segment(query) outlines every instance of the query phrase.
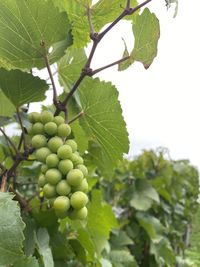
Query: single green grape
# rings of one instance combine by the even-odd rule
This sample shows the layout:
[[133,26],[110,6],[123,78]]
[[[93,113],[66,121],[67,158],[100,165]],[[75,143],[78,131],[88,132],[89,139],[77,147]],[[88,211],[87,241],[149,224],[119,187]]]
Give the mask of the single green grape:
[[39,178],[38,179],[38,185],[41,187],[43,187],[47,182],[45,177],[44,174],[40,174]]
[[74,209],[78,210],[84,207],[88,202],[88,198],[86,194],[80,191],[78,191],[76,192],[71,195],[70,202],[71,205]]
[[67,212],[70,207],[70,201],[68,197],[64,196],[60,196],[56,198],[53,204],[53,206],[56,212],[61,213]]
[[81,183],[83,179],[83,177],[84,177],[82,172],[78,169],[72,169],[72,171],[71,169],[67,175],[67,180],[68,184],[74,187],[78,187]]
[[45,136],[43,135],[36,135],[32,138],[31,142],[33,147],[36,148],[40,148],[46,146],[47,142],[47,140]]
[[53,185],[55,185],[62,179],[62,175],[60,171],[54,168],[50,169],[46,172],[45,176],[47,181],[47,182]]
[[72,154],[72,150],[70,146],[68,145],[64,145],[60,147],[59,147],[57,151],[58,157],[61,159],[69,159]]
[[38,149],[37,148],[35,155],[36,159],[41,162],[46,163],[46,159],[49,154],[51,154],[51,152],[47,147],[43,147]]
[[55,186],[52,185],[48,183],[46,184],[45,184],[43,188],[43,192],[45,197],[51,199],[49,198],[54,198],[52,197],[56,196],[56,190]]
[[36,112],[31,112],[33,113],[29,113],[28,116],[28,120],[32,123],[40,122],[41,121],[41,117],[40,113]]
[[86,207],[84,207],[78,210],[74,210],[71,215],[71,218],[77,220],[75,219],[82,220],[86,219],[86,218],[88,214],[88,211]]
[[64,143],[66,144],[70,146],[71,146],[73,154],[76,150],[77,152],[77,144],[73,139],[69,139]]
[[56,136],[54,137],[52,137],[48,142],[48,146],[51,151],[55,153],[56,153],[59,148],[63,145],[63,142],[61,138]]
[[68,195],[71,191],[71,187],[67,182],[66,180],[62,180],[57,184],[56,188],[56,192],[61,196],[65,196]]
[[71,131],[71,129],[69,125],[64,123],[62,125],[61,123],[58,127],[58,136],[65,138],[70,135]]
[[41,115],[41,121],[44,125],[45,124],[49,122],[53,121],[54,118],[52,113],[46,110],[42,112]]
[[46,159],[46,164],[49,168],[53,168],[57,166],[59,162],[59,158],[58,158],[57,154],[51,153],[53,154],[48,155]]
[[88,170],[86,166],[82,164],[80,164],[76,166],[76,168],[82,171],[84,175],[85,178],[88,174]]
[[44,175],[48,169],[48,166],[46,164],[42,164],[41,167],[41,171]]
[[53,121],[57,124],[58,127],[61,123],[62,124],[66,122],[65,121],[63,117],[61,116],[55,116]]
[[44,127],[45,132],[50,136],[52,136],[56,134],[57,132],[57,127],[56,123],[52,122],[49,122],[45,124]]
[[87,193],[89,188],[88,183],[86,179],[83,179],[80,185],[73,190],[76,191],[83,191],[81,192]]
[[39,134],[44,134],[44,127],[42,123],[40,122],[35,122],[37,123],[33,124],[32,128],[32,132],[34,135]]
[[66,175],[69,171],[73,169],[73,164],[71,160],[65,159],[67,160],[61,160],[58,165],[58,169],[60,170],[63,175]]

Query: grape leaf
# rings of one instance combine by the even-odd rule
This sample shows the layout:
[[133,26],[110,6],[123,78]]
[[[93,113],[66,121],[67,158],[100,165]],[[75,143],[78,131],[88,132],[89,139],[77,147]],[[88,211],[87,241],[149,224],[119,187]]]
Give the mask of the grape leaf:
[[6,116],[11,117],[15,111],[16,110],[15,106],[14,106],[3,92],[0,88],[0,115],[2,116]]
[[44,266],[45,267],[54,267],[53,257],[52,255],[51,248],[49,246],[49,235],[46,229],[44,228],[40,228],[37,233],[37,237],[36,241],[38,249],[39,254],[41,255]]
[[111,83],[101,82],[97,79],[86,78],[80,86],[79,91],[80,100],[84,114],[80,119],[80,122],[83,128],[93,143],[89,150],[98,166],[102,171],[106,177],[110,177],[113,171],[113,169],[116,165],[117,161],[121,159],[123,154],[128,152],[129,146],[128,134],[127,132],[125,123],[123,118],[120,104],[118,100],[118,93],[115,87]]
[[[88,19],[88,14],[87,10],[89,6],[91,10],[92,23],[94,27],[94,32],[98,32],[107,24],[115,20],[122,12],[126,4],[124,0],[111,0],[113,1],[102,0],[98,1],[95,5],[91,6],[91,1],[83,0],[67,1],[69,0],[55,0],[54,4],[59,7],[61,11],[66,11],[72,24],[73,46],[79,48],[84,47],[90,40],[90,29]],[[134,7],[138,4],[136,0],[131,0],[131,6]],[[131,19],[135,18],[135,13],[134,15],[125,17],[127,19]]]
[[[96,248],[96,251],[100,254],[106,243],[109,237],[111,229],[116,228],[118,225],[113,212],[111,206],[102,202],[102,196],[100,191],[98,190],[93,190],[92,193],[92,201],[89,203],[88,208],[88,219],[87,228],[90,234]],[[97,210],[98,212],[98,217],[97,214]]]
[[23,231],[25,224],[24,224],[20,215],[20,209],[16,202],[11,199],[15,196],[8,193],[0,193],[0,215],[1,213],[0,220],[0,256],[0,265],[10,265],[16,261],[17,260],[23,257],[23,253],[22,248],[24,238]]
[[35,257],[28,257],[30,258],[25,258],[20,260],[15,263],[12,267],[39,267],[39,264]]
[[163,225],[161,223],[157,218],[152,216],[147,213],[137,212],[136,215],[136,217],[141,227],[144,228],[144,229],[149,236],[149,237],[152,241],[153,242],[157,243],[163,238],[162,235],[164,233],[165,229]]
[[[53,4],[53,0],[40,1],[42,0],[2,0],[0,3],[0,18],[1,16],[0,25],[0,66],[11,68],[15,68],[30,69],[34,67],[38,67],[41,68],[45,66],[44,60],[44,56],[48,54],[49,48],[54,44],[65,39],[69,40],[67,45],[71,44],[70,25],[67,16],[65,12],[61,13],[59,11]],[[52,57],[51,63],[58,59],[57,57]]]
[[[158,42],[160,35],[160,31],[159,22],[155,14],[151,13],[148,8],[145,8],[141,15],[138,15],[135,22],[133,22],[133,31],[135,39],[134,48],[130,55],[130,59],[126,61],[119,64],[119,70],[124,70],[136,61],[138,61],[142,63],[146,69],[149,68],[157,54],[157,48]],[[127,55],[127,48],[125,47],[125,52]]]
[[136,209],[139,210],[147,211],[152,205],[154,201],[158,203],[159,203],[159,196],[157,192],[148,182],[148,181],[141,179],[137,179],[139,180],[136,180],[133,192],[132,191],[133,196],[131,200],[130,201],[130,205]]
[[[7,98],[15,107],[18,107],[26,103],[30,102],[34,102],[41,101],[45,99],[45,92],[48,88],[48,86],[45,81],[40,79],[39,77],[35,77],[31,74],[22,72],[23,71],[17,70],[12,70],[8,71],[4,69],[0,68],[0,87],[3,92],[5,96],[0,101],[0,103]],[[11,104],[9,110],[7,110],[7,115],[10,115],[10,112],[13,111],[12,105]],[[4,109],[4,116],[5,114],[6,113]]]
[[116,267],[138,267],[138,266],[133,255],[131,255],[129,251],[123,250],[112,250],[110,254],[111,261],[114,265]]

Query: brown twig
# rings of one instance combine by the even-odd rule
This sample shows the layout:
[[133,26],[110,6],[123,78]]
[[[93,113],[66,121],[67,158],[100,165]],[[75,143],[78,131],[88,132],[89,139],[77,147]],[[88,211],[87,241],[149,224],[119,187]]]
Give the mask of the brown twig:
[[57,92],[53,76],[50,65],[48,58],[48,56],[46,55],[44,56],[45,64],[46,66],[49,74],[49,78],[50,78],[53,90],[53,102],[56,107],[57,105]]
[[21,137],[20,137],[22,140],[24,146],[24,150],[28,149],[27,148],[25,134],[24,128],[21,118],[19,110],[19,109],[18,107],[16,111],[19,122],[22,132]]
[[125,57],[119,60],[105,66],[97,69],[93,71],[92,70],[92,75],[90,76],[92,76],[103,70],[104,70],[118,64],[127,60],[131,57],[130,56],[126,56],[128,57]]
[[6,191],[7,185],[7,176],[5,173],[2,178],[0,190],[0,192],[6,192],[7,190]]
[[28,204],[28,203],[16,190],[11,187],[9,189],[10,193],[11,192],[15,195],[14,199],[18,201],[20,205],[23,210],[23,211],[28,212],[32,211],[31,210],[31,209]]
[[[133,8],[130,8],[130,1],[127,1],[127,5],[126,6],[122,12],[105,30],[100,33],[95,33],[94,30],[92,22],[91,13],[91,9],[87,7],[87,12],[90,29],[90,37],[93,42],[93,44],[89,55],[86,63],[83,68],[81,73],[77,81],[75,82],[70,91],[66,96],[64,100],[57,105],[56,108],[55,115],[57,115],[66,108],[66,106],[73,95],[79,86],[86,76],[92,76],[93,72],[90,66],[96,50],[99,43],[106,34],[122,19],[127,15],[131,15],[145,5],[152,1],[153,0],[147,0]],[[98,72],[116,64],[115,62],[113,63],[108,65],[98,70]],[[97,73],[97,70],[94,72]]]

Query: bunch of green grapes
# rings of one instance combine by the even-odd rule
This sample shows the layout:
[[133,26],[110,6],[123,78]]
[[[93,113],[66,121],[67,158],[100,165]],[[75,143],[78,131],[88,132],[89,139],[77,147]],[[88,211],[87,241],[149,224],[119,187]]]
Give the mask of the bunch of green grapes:
[[84,164],[83,159],[79,154],[77,150],[77,144],[74,140],[69,138],[71,133],[71,129],[69,125],[65,123],[63,117],[59,116],[54,117],[52,113],[48,111],[43,111],[41,114],[36,112],[30,113],[29,116],[29,120],[32,124],[29,133],[32,137],[32,145],[35,149],[35,156],[38,161],[42,163],[41,169],[41,173],[38,180],[38,186],[42,189],[44,196],[48,199],[51,206],[53,207],[58,218],[64,218],[68,216],[73,219],[85,219],[88,212],[86,206],[88,199],[87,195],[88,185],[86,178],[85,178],[88,174],[88,170]]

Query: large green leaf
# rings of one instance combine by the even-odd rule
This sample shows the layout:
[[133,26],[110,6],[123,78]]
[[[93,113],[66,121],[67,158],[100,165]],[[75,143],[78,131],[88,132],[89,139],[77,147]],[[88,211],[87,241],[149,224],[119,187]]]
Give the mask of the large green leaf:
[[39,267],[39,264],[35,257],[28,257],[30,258],[25,258],[20,260],[15,263],[12,267]]
[[[138,61],[142,63],[146,69],[151,65],[153,61],[157,54],[157,48],[158,42],[160,35],[160,31],[159,22],[157,18],[154,13],[151,13],[148,8],[145,8],[141,15],[138,15],[135,22],[133,22],[133,31],[135,39],[134,46],[134,48],[130,55],[130,59],[129,60],[122,63],[120,63],[119,70],[123,70],[130,66],[133,62]],[[125,52],[127,55],[127,48],[125,47]]]
[[[90,30],[88,21],[87,8],[89,7],[91,8],[92,20],[95,32],[99,32],[105,25],[113,21],[120,15],[123,10],[122,7],[125,7],[125,0],[111,0],[113,1],[102,0],[98,1],[95,5],[91,5],[91,1],[85,0],[77,0],[73,1],[63,0],[55,0],[54,3],[57,6],[63,11],[64,10],[66,11],[72,24],[72,28],[73,42],[74,47],[79,48],[84,47],[90,40]],[[137,0],[131,0],[131,6],[135,7],[137,4]],[[131,19],[136,16],[129,16],[125,18]]]
[[15,107],[7,97],[1,89],[0,90],[0,115],[2,116],[6,116],[11,117],[15,111],[16,109]]
[[115,250],[111,251],[110,256],[111,262],[112,262],[114,267],[138,267],[138,266],[133,255],[131,255],[129,251],[123,250]]
[[116,165],[118,160],[122,159],[123,153],[128,153],[129,145],[128,135],[125,123],[123,118],[120,104],[118,100],[118,93],[115,87],[110,83],[102,82],[98,79],[86,78],[80,87],[79,92],[80,100],[84,114],[80,119],[81,124],[82,126],[93,143],[89,150],[98,166],[102,171],[106,177],[110,177],[112,173],[113,169]]
[[147,180],[139,179],[135,181],[135,184],[133,192],[133,196],[131,200],[130,201],[130,205],[136,209],[139,210],[145,211],[149,209],[152,205],[154,201],[158,203],[159,203],[159,196],[157,192],[150,184]]
[[[16,68],[29,69],[35,67],[41,67],[45,66],[44,61],[44,57],[48,52],[49,48],[54,44],[64,39],[69,39],[68,45],[70,44],[71,37],[69,33],[70,29],[70,25],[66,13],[60,13],[58,9],[53,4],[53,0],[48,0],[44,1],[38,0],[0,0],[0,18],[1,16],[0,25],[0,66],[11,68]],[[53,60],[51,63],[59,58],[53,56]]]
[[163,238],[162,234],[164,233],[165,229],[163,225],[161,223],[157,218],[152,216],[147,213],[137,212],[136,215],[136,217],[141,227],[145,230],[149,237],[152,241],[153,242],[158,243]]
[[154,255],[157,262],[159,266],[165,266],[162,264],[168,264],[168,266],[175,266],[175,257],[174,252],[168,240],[168,239],[163,238],[159,243],[151,243],[150,250],[151,254],[153,254]]
[[[45,99],[45,92],[48,88],[48,86],[45,81],[40,79],[39,77],[35,77],[31,74],[22,72],[23,71],[17,70],[12,70],[8,71],[4,69],[0,68],[0,87],[3,92],[5,96],[0,101],[1,104],[4,105],[2,101],[5,101],[5,97],[10,100],[11,104],[10,108],[7,110],[8,114],[6,115],[10,115],[11,111],[13,110],[13,106],[18,107],[26,103],[33,102],[41,101]],[[5,114],[5,109],[4,112]]]
[[40,228],[37,233],[36,241],[38,249],[38,251],[42,258],[42,261],[44,265],[44,267],[54,267],[53,257],[52,254],[51,249],[49,245],[49,235],[46,229],[44,228]]
[[0,266],[3,265],[10,265],[22,257],[23,257],[23,253],[22,248],[24,238],[23,231],[25,224],[24,224],[20,215],[20,209],[18,205],[17,206],[17,202],[12,200],[13,197],[14,196],[8,193],[0,193]]
[[101,192],[97,190],[93,190],[92,193],[92,200],[89,205],[88,208],[88,222],[87,227],[89,234],[90,234],[94,244],[97,252],[100,254],[106,243],[109,237],[111,229],[115,228],[118,226],[114,214],[113,214],[111,206],[102,202],[102,197]]

